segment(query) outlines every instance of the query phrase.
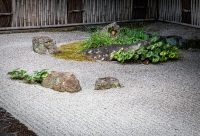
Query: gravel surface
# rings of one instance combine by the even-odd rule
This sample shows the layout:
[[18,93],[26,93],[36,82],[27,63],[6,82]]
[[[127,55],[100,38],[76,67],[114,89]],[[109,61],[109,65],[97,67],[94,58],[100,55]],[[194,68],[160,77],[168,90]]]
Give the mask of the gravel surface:
[[[87,32],[78,32],[52,33],[38,33],[10,34],[0,35],[0,99],[0,107],[4,108],[23,123],[40,136],[59,136],[82,135],[109,136],[113,135],[120,136],[130,135],[145,136],[143,135],[168,136],[176,135],[179,136],[200,136],[200,85],[199,81],[200,77],[200,52],[190,52],[186,51],[182,52],[182,58],[177,61],[170,62],[153,65],[133,64],[129,64],[123,65],[116,62],[81,62],[69,61],[58,59],[48,55],[41,55],[37,54],[32,51],[31,41],[33,36],[43,35],[52,37],[56,40],[58,44],[82,39],[88,36]],[[61,71],[74,72],[79,80],[82,87],[82,91],[73,94],[67,93],[61,93],[36,85],[30,85],[23,82],[9,79],[7,72],[19,67],[30,72],[36,70],[47,69],[57,71]],[[112,76],[119,79],[123,87],[121,88],[98,91],[94,90],[95,79],[106,76]]]
[[145,26],[149,33],[152,34],[157,34],[161,36],[180,36],[184,39],[200,39],[200,29],[189,27],[181,25],[170,23],[160,22],[156,22],[154,23],[150,23],[150,24]]

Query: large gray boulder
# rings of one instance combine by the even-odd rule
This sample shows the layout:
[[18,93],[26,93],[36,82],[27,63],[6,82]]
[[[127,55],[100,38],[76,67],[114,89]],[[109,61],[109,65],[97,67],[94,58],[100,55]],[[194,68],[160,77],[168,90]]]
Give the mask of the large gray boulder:
[[33,37],[32,41],[33,51],[40,54],[52,54],[58,52],[58,47],[57,49],[56,43],[52,38],[45,36],[36,36],[38,37]]
[[104,77],[106,78],[101,78],[97,79],[97,81],[95,83],[95,90],[103,90],[113,88],[121,87],[121,86],[118,79],[111,77]]
[[141,41],[143,42],[138,42],[134,44],[125,45],[121,44],[117,44],[109,45],[97,48],[86,50],[83,51],[84,54],[88,55],[97,60],[109,61],[113,59],[111,58],[110,57],[110,56],[113,51],[117,52],[118,51],[122,48],[125,50],[123,51],[133,50],[137,50],[142,47],[145,47],[151,44],[150,43],[149,41]]
[[56,91],[63,92],[68,92],[72,93],[77,92],[81,90],[81,87],[79,81],[73,73],[69,72],[52,72],[49,76],[43,79],[42,84],[43,87],[50,88]]

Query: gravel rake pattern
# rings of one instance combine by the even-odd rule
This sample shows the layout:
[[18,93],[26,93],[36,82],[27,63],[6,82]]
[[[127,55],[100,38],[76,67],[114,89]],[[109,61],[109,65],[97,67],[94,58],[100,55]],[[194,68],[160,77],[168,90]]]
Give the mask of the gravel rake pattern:
[[[86,38],[89,34],[82,32],[70,32],[66,33],[34,33],[16,34],[0,35],[0,78],[0,107],[5,109],[18,119],[30,129],[40,136],[50,136],[91,135],[99,136],[114,135],[118,136],[133,135],[143,136],[146,135],[165,135],[196,136],[200,135],[200,91],[200,86],[199,82],[200,74],[200,52],[190,52],[186,51],[182,52],[183,56],[180,60],[171,62],[163,63],[155,65],[151,64],[147,65],[139,64],[129,64],[123,65],[116,62],[79,62],[62,60],[46,55],[40,55],[33,52],[31,46],[31,39],[33,36],[44,35],[50,36],[56,40],[58,44],[70,41],[80,40]],[[20,81],[11,80],[6,73],[18,67],[29,72],[42,69],[47,69],[57,71],[63,71],[74,72],[80,82],[82,89],[79,93],[70,94],[68,93],[61,93],[36,85],[32,85],[26,84]],[[110,76],[115,77],[119,80],[123,87],[104,91],[94,91],[94,85],[97,78],[100,78]]]

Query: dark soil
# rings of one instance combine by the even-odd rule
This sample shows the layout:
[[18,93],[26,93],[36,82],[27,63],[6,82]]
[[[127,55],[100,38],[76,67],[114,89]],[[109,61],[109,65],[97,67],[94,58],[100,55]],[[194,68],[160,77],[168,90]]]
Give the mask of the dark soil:
[[25,125],[21,123],[16,119],[9,113],[4,109],[2,108],[0,108],[0,136],[37,136],[34,132],[28,129]]

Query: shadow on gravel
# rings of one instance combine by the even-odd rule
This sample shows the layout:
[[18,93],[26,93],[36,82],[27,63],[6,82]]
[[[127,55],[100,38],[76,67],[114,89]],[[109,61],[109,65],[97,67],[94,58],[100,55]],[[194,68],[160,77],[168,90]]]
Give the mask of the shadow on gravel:
[[21,123],[16,119],[9,113],[5,110],[1,108],[0,109],[0,136],[37,136],[33,131],[29,130],[28,129],[25,125]]

